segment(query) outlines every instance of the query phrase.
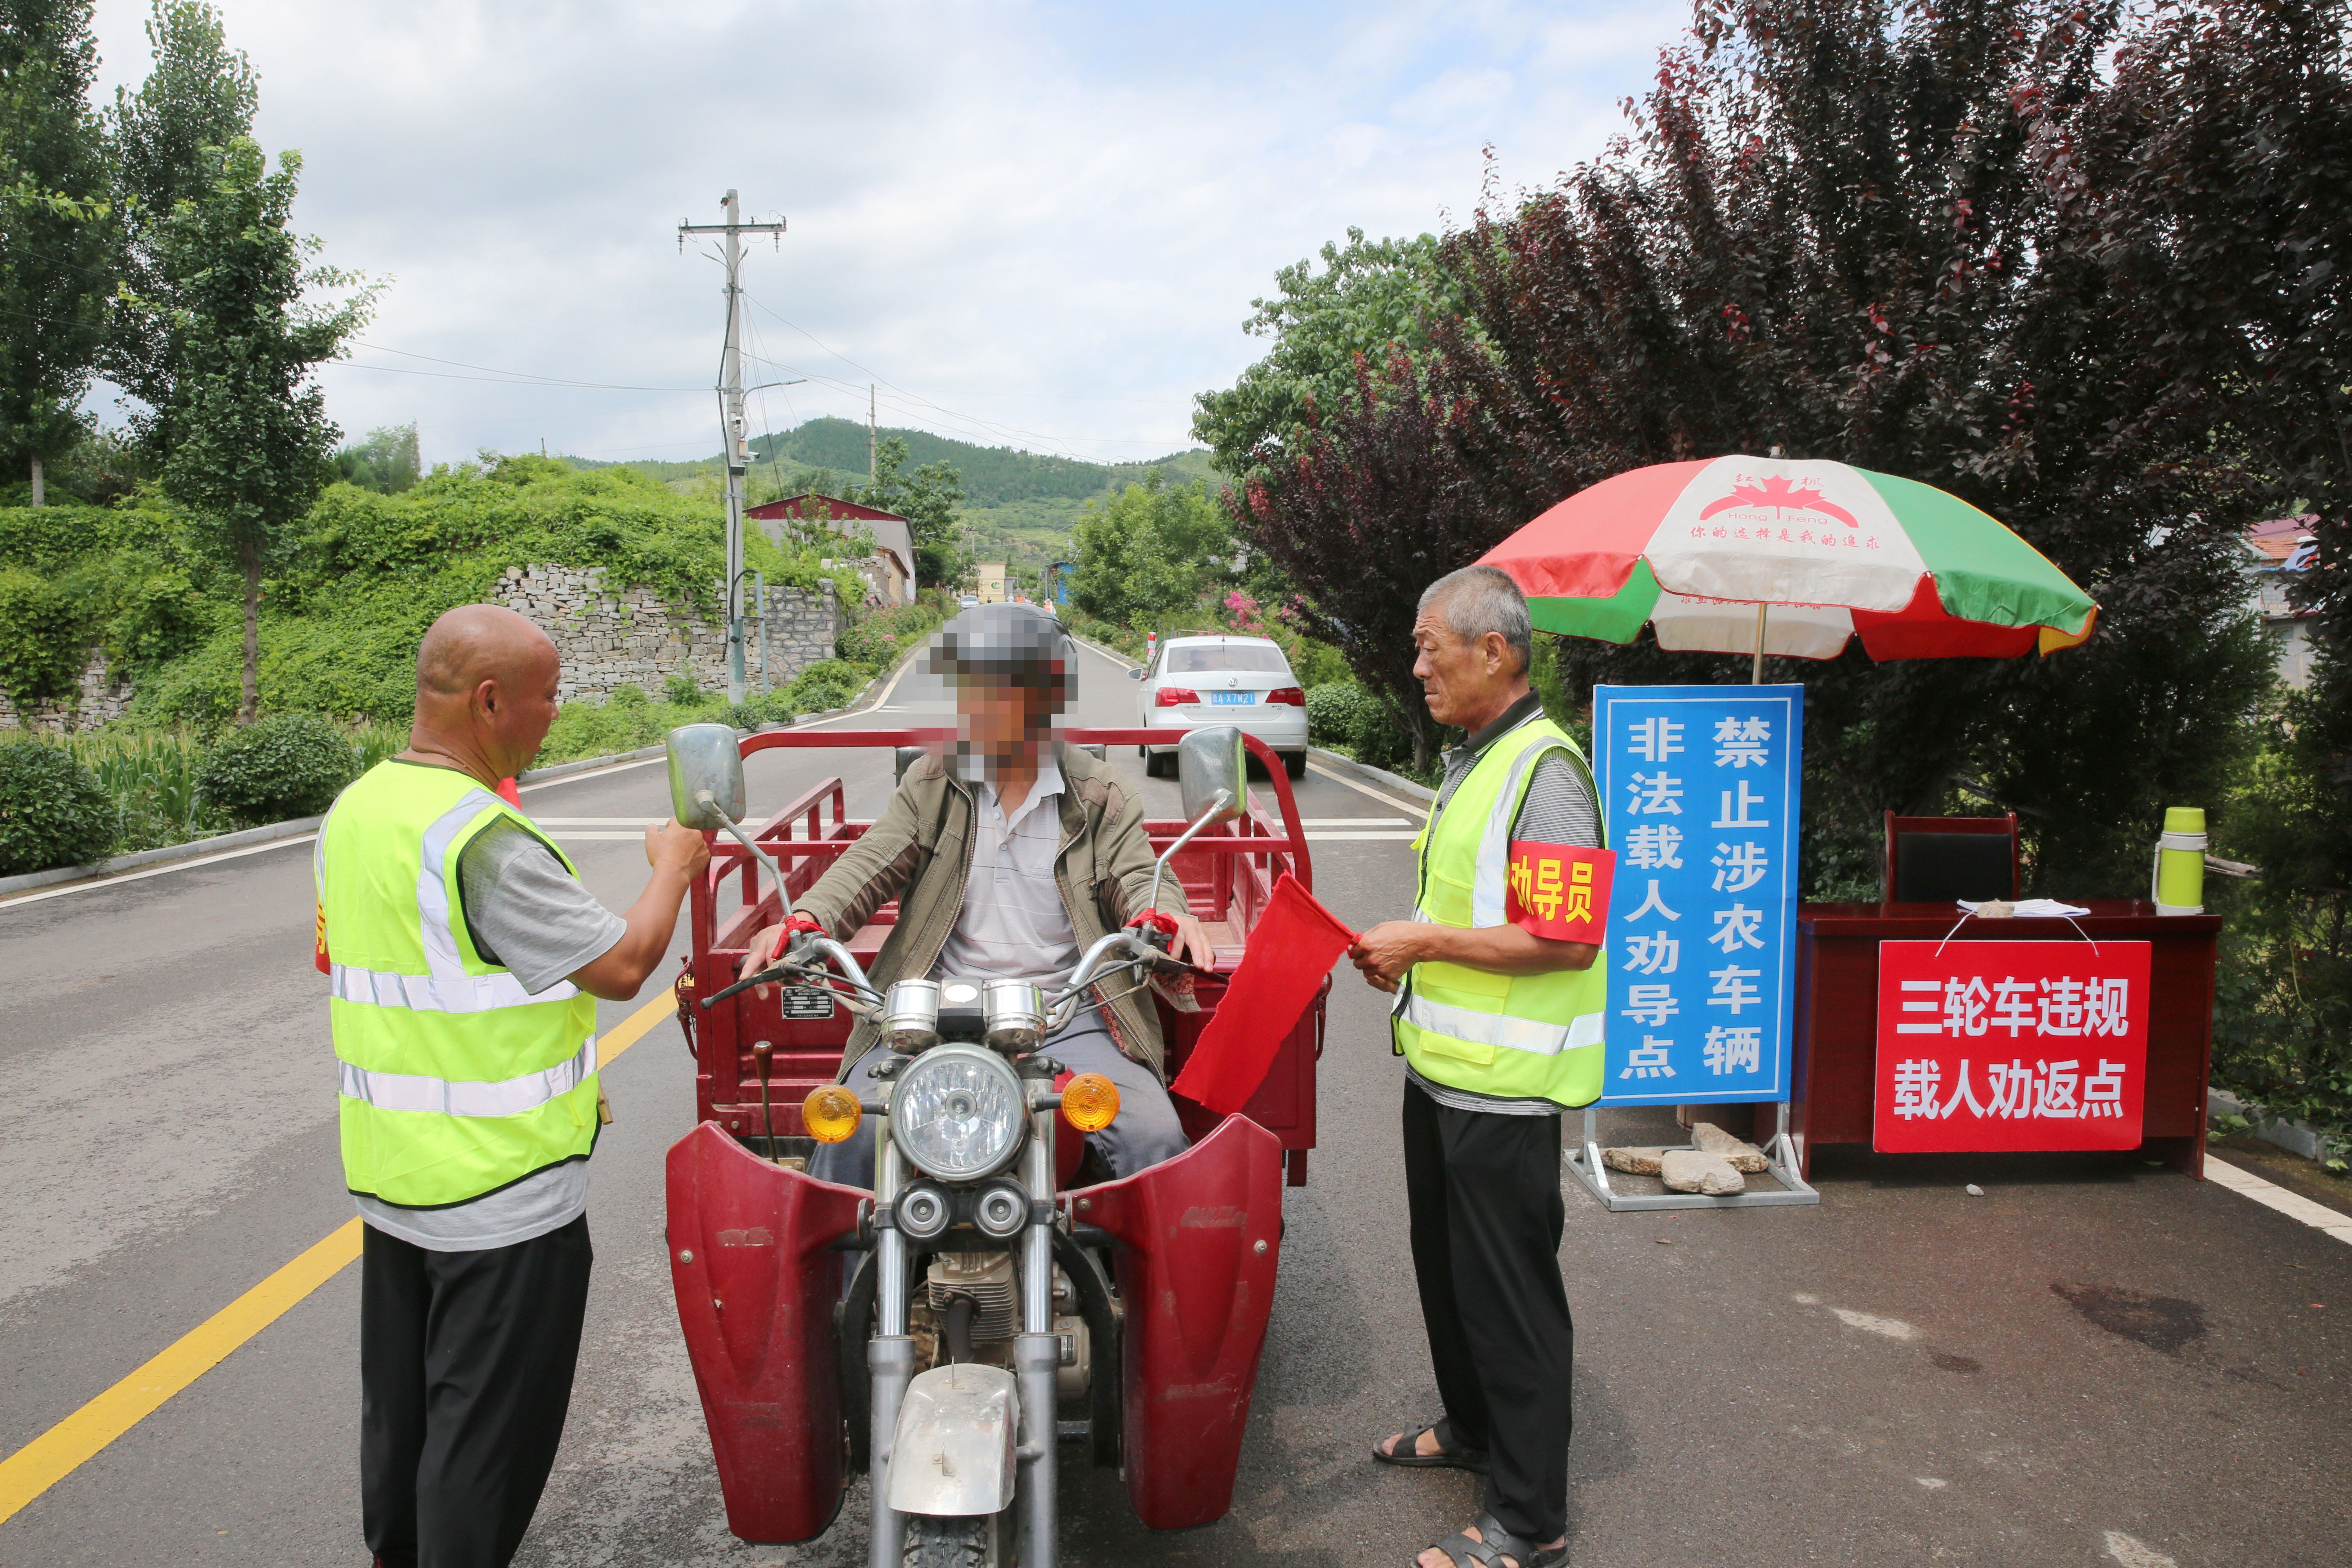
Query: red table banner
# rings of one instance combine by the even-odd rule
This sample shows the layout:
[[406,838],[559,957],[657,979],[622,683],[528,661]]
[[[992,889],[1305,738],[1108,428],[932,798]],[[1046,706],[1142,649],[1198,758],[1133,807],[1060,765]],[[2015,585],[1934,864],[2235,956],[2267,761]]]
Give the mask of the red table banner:
[[2146,942],[2029,941],[1925,941],[1880,943],[1874,1146],[1891,1152],[2131,1149],[2142,1142],[2151,949]]

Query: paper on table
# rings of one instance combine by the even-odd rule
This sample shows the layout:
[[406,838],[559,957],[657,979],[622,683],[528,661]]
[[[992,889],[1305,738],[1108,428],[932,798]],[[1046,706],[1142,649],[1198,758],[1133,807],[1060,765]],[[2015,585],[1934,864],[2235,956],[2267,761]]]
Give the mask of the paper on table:
[[[2019,900],[2010,905],[2010,913],[2015,918],[2053,918],[2087,916],[2092,912],[2088,908],[2049,899]],[[1985,907],[1985,903],[2000,901],[1973,901],[1957,900],[1958,909],[1973,915]]]

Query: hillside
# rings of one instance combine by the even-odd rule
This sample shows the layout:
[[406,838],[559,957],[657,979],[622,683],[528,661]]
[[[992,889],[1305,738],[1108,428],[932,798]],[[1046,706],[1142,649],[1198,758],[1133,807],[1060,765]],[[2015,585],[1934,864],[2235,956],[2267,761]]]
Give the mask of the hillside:
[[[1157,470],[1171,484],[1221,480],[1207,451],[1196,448],[1139,463],[1096,464],[1004,447],[988,447],[915,429],[883,427],[878,436],[904,440],[913,464],[950,463],[963,477],[968,545],[981,560],[1003,559],[1031,570],[1067,555],[1070,532],[1087,501],[1104,498]],[[827,489],[866,479],[866,427],[852,420],[828,416],[810,420],[791,430],[756,437],[748,489],[754,502],[810,489]],[[715,455],[698,461],[608,463],[567,457],[576,468],[628,467],[676,489],[691,489],[720,479],[721,458]]]

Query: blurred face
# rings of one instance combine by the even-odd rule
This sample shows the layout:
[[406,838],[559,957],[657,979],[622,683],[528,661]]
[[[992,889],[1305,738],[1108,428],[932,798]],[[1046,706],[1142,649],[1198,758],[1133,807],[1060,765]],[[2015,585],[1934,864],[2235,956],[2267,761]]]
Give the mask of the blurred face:
[[1520,673],[1513,652],[1500,633],[1487,633],[1466,642],[1445,622],[1442,600],[1422,613],[1412,629],[1417,656],[1412,673],[1423,685],[1426,707],[1435,722],[1469,729],[1481,728],[1506,707],[1516,689]]
[[977,677],[961,677],[957,681],[957,707],[962,738],[969,740],[974,752],[995,763],[1017,754],[1035,755],[1050,721],[1050,695],[1045,689]]

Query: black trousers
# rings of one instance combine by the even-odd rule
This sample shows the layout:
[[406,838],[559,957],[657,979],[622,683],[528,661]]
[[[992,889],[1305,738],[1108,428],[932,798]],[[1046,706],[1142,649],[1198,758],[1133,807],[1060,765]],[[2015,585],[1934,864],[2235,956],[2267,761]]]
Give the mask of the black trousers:
[[1408,1080],[1403,1090],[1402,1130],[1412,1257],[1435,1377],[1452,1435],[1458,1444],[1487,1448],[1491,1459],[1485,1508],[1506,1528],[1537,1544],[1565,1534],[1573,1329],[1557,1256],[1564,1230],[1560,1117],[1506,1115],[1442,1107]]
[[552,1466],[565,1421],[584,1313],[593,1254],[584,1215],[558,1230],[513,1246],[463,1253],[427,1250],[365,1226],[362,1281],[362,1491],[365,1542],[386,1568],[506,1568],[519,1547]]

